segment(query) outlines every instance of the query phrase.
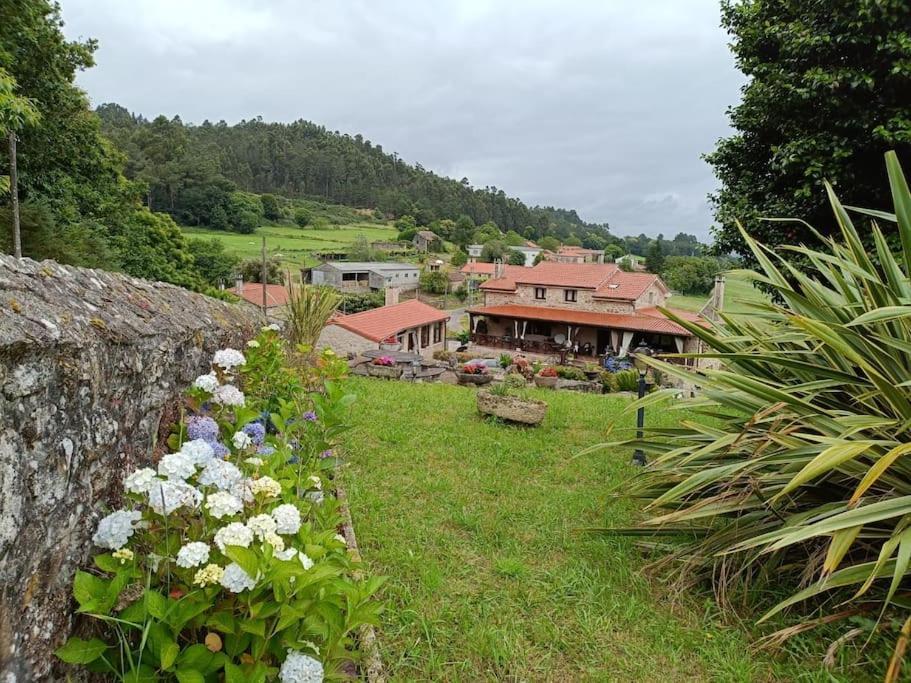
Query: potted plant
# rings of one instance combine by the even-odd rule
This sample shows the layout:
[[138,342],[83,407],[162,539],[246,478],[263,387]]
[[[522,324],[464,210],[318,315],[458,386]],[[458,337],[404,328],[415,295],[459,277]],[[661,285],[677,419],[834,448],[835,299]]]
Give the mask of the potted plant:
[[503,382],[488,390],[479,391],[476,397],[478,410],[483,414],[492,415],[504,420],[533,426],[539,424],[545,416],[548,404],[543,401],[525,398],[512,393],[509,384]]
[[535,376],[534,381],[537,387],[554,388],[556,385],[559,378],[556,368],[552,366],[546,366]]
[[493,379],[486,365],[479,363],[469,363],[462,366],[458,371],[457,376],[460,383],[467,384],[483,385],[489,383]]
[[588,380],[594,380],[598,378],[600,374],[601,370],[597,364],[593,362],[586,362],[583,368],[583,371]]
[[367,366],[367,371],[369,375],[377,377],[396,379],[400,377],[403,371],[402,367],[398,366],[393,358],[389,356],[381,356],[372,360]]

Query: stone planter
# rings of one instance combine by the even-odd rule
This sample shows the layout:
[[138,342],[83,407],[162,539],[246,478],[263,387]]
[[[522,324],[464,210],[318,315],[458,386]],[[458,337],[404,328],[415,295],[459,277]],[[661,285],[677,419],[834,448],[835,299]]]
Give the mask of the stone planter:
[[487,391],[479,391],[476,398],[478,409],[482,414],[494,415],[504,420],[530,425],[538,425],[545,416],[548,407],[545,402],[536,400],[524,399],[513,396],[496,396]]
[[459,383],[464,384],[472,384],[480,386],[487,384],[492,381],[493,377],[489,374],[479,374],[461,373],[457,373]]
[[534,382],[537,387],[544,388],[555,388],[560,377],[550,377],[534,376]]
[[367,366],[367,374],[371,376],[392,379],[397,379],[401,377],[403,371],[402,367],[397,365],[393,366],[386,366],[369,363]]
[[598,379],[600,374],[600,370],[589,371],[584,371],[587,378],[591,381]]

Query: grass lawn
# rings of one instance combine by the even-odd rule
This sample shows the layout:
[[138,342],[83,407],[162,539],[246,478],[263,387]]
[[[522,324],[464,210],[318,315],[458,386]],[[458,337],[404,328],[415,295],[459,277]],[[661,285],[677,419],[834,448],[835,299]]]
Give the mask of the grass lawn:
[[[726,279],[724,311],[731,313],[748,313],[746,302],[763,300],[766,296],[741,275],[735,274],[727,274]],[[709,296],[694,296],[674,295],[668,300],[668,305],[677,308],[698,312],[708,301]]]
[[[579,450],[604,440],[607,425],[629,399],[532,390],[551,405],[543,425],[534,429],[512,427],[479,418],[472,390],[444,385],[420,385],[355,378],[350,385],[359,398],[352,413],[354,427],[345,438],[348,465],[343,473],[361,551],[372,572],[390,577],[383,594],[388,606],[378,636],[386,670],[395,681],[665,681],[838,680],[828,674],[750,652],[748,636],[738,627],[721,624],[707,596],[672,602],[665,589],[640,573],[644,561],[632,540],[580,533],[579,528],[629,522],[636,511],[629,502],[612,500],[609,492],[634,472],[628,451],[604,451],[574,459]],[[680,416],[653,411],[648,420],[671,420]]]
[[348,248],[358,235],[364,235],[368,241],[381,240],[394,240],[398,233],[395,227],[379,225],[375,223],[353,223],[321,229],[301,228],[290,226],[261,226],[254,234],[241,234],[223,231],[187,227],[181,228],[187,237],[218,238],[224,243],[227,251],[246,259],[260,257],[262,236],[265,235],[267,249],[270,254],[278,255],[284,265],[314,265],[318,262],[311,255],[313,251],[340,249]]

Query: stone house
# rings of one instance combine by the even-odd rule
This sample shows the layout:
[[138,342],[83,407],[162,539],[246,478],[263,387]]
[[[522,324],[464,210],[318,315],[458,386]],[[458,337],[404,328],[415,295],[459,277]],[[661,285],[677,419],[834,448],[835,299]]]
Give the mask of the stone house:
[[436,350],[446,349],[446,325],[451,315],[413,298],[405,302],[373,309],[349,315],[336,314],[327,324],[320,335],[317,347],[329,347],[339,354],[358,353],[388,345],[399,345],[401,350],[430,355]]
[[419,251],[425,252],[434,250],[438,246],[442,244],[441,238],[432,231],[426,230],[420,230],[415,235],[412,241],[415,248]]
[[364,293],[370,291],[381,291],[389,287],[396,287],[404,291],[417,289],[421,270],[414,264],[395,262],[359,262],[337,261],[324,263],[309,270],[309,282],[315,285],[327,285],[344,292]]
[[[656,307],[665,307],[671,293],[658,276],[652,274],[623,272],[614,264],[588,263],[562,263],[545,261],[532,268],[514,268],[510,270],[498,263],[492,277],[480,285],[485,304],[468,309],[470,327],[475,343],[549,353],[567,347],[578,350],[581,355],[598,356],[609,353],[625,356],[631,349],[643,343],[658,352],[678,353],[698,350],[698,340],[687,330],[662,314]],[[682,318],[695,323],[702,320],[693,313],[673,311]]]
[[591,263],[598,263],[600,264],[604,262],[604,251],[591,249],[575,246],[561,246],[557,252],[547,252],[545,255],[546,260],[561,263],[574,263],[578,264]]

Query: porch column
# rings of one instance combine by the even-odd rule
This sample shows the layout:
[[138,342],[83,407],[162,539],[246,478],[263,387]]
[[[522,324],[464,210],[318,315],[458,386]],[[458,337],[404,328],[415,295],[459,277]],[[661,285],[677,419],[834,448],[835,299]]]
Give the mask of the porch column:
[[522,328],[521,339],[523,339],[524,340],[526,332],[527,326],[527,320],[524,320],[522,324]]
[[633,341],[634,332],[630,331],[625,331],[627,332],[623,332],[622,345],[620,351],[618,355],[621,357],[625,357],[628,353],[629,347]]
[[476,333],[478,324],[480,320],[480,316],[476,317],[475,316],[471,316],[472,323],[472,327],[471,330]]
[[514,333],[513,338],[517,339],[519,335],[518,330],[518,320],[514,320]]
[[420,342],[421,336],[420,332],[422,328],[414,328],[412,334],[414,334],[415,344],[416,353],[420,354],[421,350]]

